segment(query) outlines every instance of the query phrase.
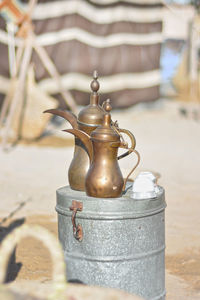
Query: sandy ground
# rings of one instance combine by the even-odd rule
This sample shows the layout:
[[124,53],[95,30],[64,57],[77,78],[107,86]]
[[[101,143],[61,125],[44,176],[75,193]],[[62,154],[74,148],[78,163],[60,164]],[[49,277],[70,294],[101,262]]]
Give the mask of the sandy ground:
[[[166,214],[166,277],[167,299],[171,300],[200,299],[200,186],[199,172],[200,168],[200,158],[199,154],[200,140],[200,121],[192,119],[193,105],[187,107],[190,113],[188,118],[178,112],[182,104],[171,101],[161,101],[149,106],[140,105],[122,112],[117,111],[113,112],[113,120],[119,120],[120,127],[130,129],[134,134],[137,141],[137,149],[141,155],[141,163],[137,172],[141,170],[149,170],[160,174],[159,184],[165,188],[167,205]],[[55,193],[56,189],[67,184],[67,171],[73,152],[73,147],[44,147],[20,145],[8,153],[0,151],[0,164],[1,168],[0,177],[0,230],[1,238],[14,228],[23,223],[39,224],[47,228],[56,235],[57,233],[56,214],[54,209],[55,205]],[[30,239],[25,239],[17,248],[8,277],[9,280],[15,280],[16,285],[20,280],[47,282],[51,279],[51,262],[47,251],[41,247],[40,243]],[[124,175],[128,172],[130,166],[136,162],[131,155],[120,162]],[[70,145],[73,138],[69,137],[65,144]]]

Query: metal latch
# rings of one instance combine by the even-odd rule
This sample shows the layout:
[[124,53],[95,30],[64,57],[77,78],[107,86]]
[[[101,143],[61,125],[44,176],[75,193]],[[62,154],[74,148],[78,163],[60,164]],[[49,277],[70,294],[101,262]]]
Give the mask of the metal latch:
[[74,211],[72,213],[72,217],[71,217],[73,228],[73,234],[75,238],[79,241],[82,241],[83,236],[83,232],[82,225],[78,224],[77,226],[76,223],[76,219],[75,221],[77,211],[82,211],[83,207],[83,203],[78,201],[73,200],[72,202],[72,206],[70,207],[70,210]]

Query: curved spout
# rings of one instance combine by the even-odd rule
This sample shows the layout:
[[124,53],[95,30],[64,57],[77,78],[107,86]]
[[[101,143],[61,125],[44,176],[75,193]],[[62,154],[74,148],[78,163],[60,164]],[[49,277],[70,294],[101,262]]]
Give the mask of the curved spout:
[[51,113],[51,114],[59,116],[63,118],[69,122],[74,129],[78,129],[77,117],[71,112],[67,111],[64,111],[56,109],[50,109],[43,112],[44,113]]
[[68,130],[64,130],[62,131],[68,132],[72,134],[76,137],[80,139],[84,145],[86,147],[87,151],[90,161],[91,162],[93,158],[93,149],[91,139],[90,141],[90,136],[84,132],[80,130],[74,129],[66,129]]

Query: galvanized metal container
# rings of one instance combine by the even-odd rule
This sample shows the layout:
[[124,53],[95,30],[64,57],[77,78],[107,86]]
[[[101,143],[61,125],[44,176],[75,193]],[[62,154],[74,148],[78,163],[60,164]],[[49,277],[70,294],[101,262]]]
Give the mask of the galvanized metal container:
[[159,192],[156,198],[152,199],[142,199],[138,200],[131,198],[131,193],[129,188],[121,198],[104,199],[89,197],[83,192],[74,191],[68,187],[64,187],[57,190],[57,201],[56,210],[58,214],[58,224],[59,238],[63,246],[65,258],[67,266],[67,274],[68,280],[78,280],[86,284],[102,286],[107,287],[118,288],[143,297],[149,300],[161,300],[165,299],[165,223],[164,211],[166,206],[163,188],[159,187]]

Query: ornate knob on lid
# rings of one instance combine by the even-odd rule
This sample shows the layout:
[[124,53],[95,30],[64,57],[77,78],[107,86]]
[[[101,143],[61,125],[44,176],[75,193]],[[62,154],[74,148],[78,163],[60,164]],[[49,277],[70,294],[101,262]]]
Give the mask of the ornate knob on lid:
[[111,116],[110,112],[112,109],[112,107],[110,103],[110,99],[108,99],[104,102],[103,106],[105,113],[103,117],[103,121],[101,126],[99,126],[92,132],[91,137],[94,138],[96,139],[94,140],[101,140],[107,142],[118,141],[118,142],[120,141],[120,137],[118,133],[112,128],[111,121]]
[[110,112],[112,109],[112,107],[110,103],[110,99],[108,99],[105,101],[104,108],[104,109],[106,112],[104,116],[104,120],[103,122],[104,126],[110,126],[111,124],[111,117]]
[[93,93],[97,93],[99,89],[100,86],[98,80],[97,81],[98,77],[98,72],[95,70],[93,73],[93,79],[90,85],[91,89]]
[[104,112],[103,108],[99,105],[99,97],[100,97],[98,92],[100,85],[97,79],[98,79],[98,75],[97,71],[94,71],[93,74],[93,80],[92,80],[90,85],[91,89],[90,101],[89,105],[88,105],[81,110],[78,116],[78,122],[84,124],[88,124],[92,126],[96,126],[102,124]]
[[110,112],[112,109],[112,107],[110,103],[110,99],[107,99],[105,102],[104,107],[104,111],[105,109],[106,113],[110,113]]

